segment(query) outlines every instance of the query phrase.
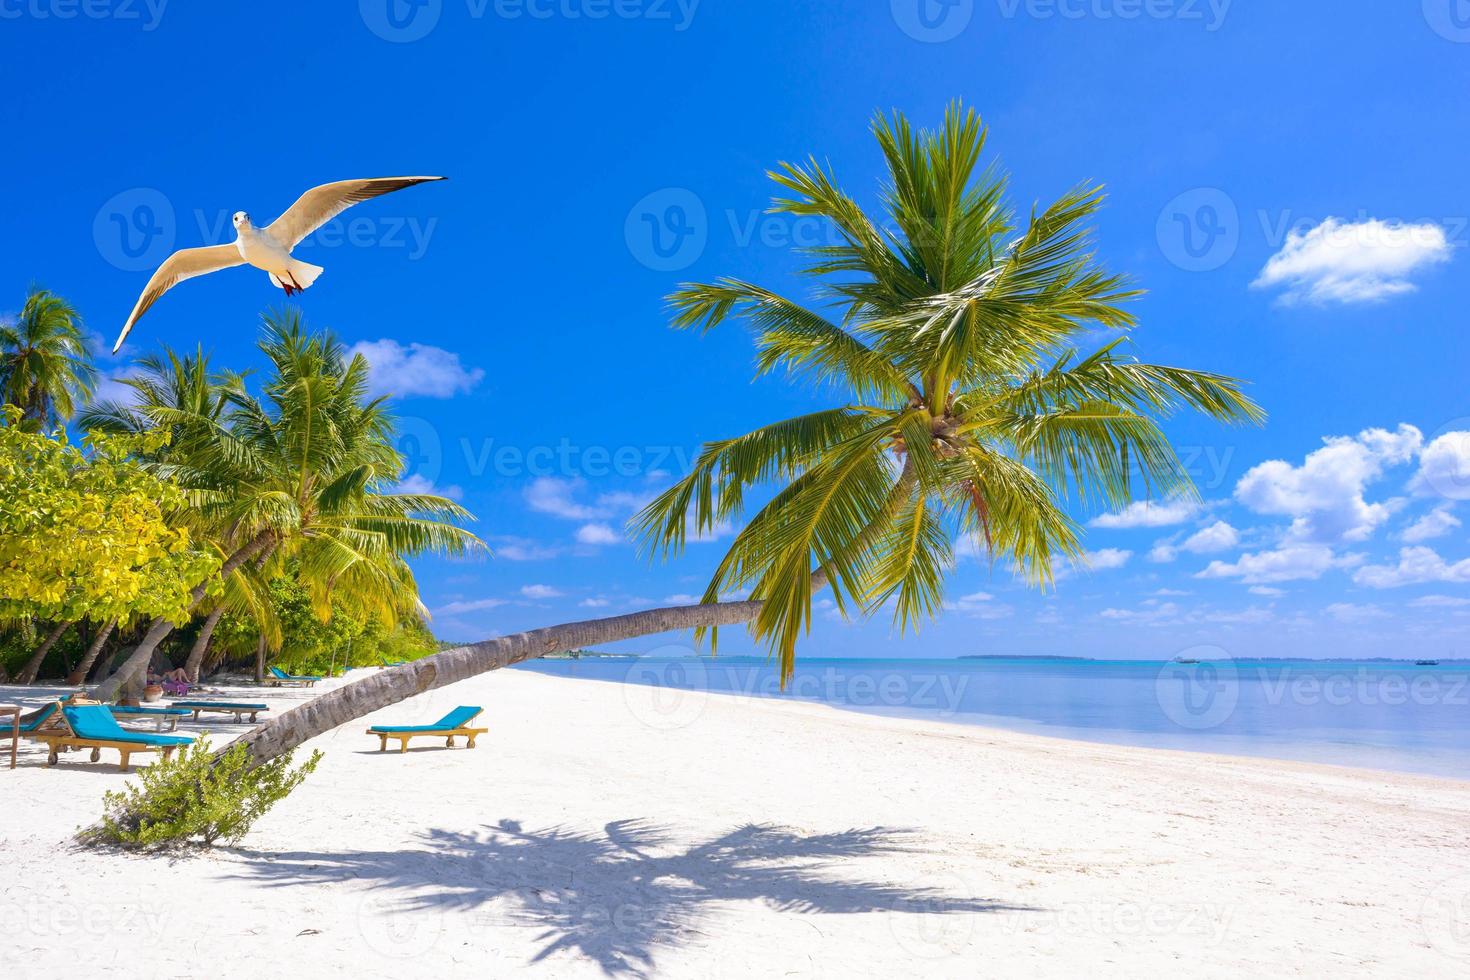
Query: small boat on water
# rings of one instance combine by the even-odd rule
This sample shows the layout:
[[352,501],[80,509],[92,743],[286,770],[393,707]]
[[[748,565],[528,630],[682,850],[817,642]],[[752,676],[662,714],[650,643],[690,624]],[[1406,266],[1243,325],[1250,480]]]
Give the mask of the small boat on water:
[[1191,665],[1200,664],[1199,660],[1191,658],[1181,658],[1174,658],[1174,662],[1180,664]]
[[1439,660],[1418,660],[1414,662],[1416,666],[1439,666]]

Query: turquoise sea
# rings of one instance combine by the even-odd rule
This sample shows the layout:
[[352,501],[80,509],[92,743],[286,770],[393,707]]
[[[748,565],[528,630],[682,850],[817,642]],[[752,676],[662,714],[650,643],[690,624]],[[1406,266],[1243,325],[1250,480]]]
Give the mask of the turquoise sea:
[[679,692],[704,691],[815,701],[848,710],[944,720],[1089,741],[1287,759],[1470,779],[1470,663],[1429,665],[1381,661],[1209,661],[1201,663],[1024,658],[904,660],[802,658],[787,692],[780,691],[774,666],[760,658],[618,657],[533,662],[517,668],[560,676],[656,686],[666,689],[669,717],[676,722],[690,700]]

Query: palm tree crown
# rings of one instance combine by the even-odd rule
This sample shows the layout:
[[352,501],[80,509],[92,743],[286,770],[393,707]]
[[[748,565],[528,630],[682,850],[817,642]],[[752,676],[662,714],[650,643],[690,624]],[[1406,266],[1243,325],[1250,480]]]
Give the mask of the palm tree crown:
[[732,314],[743,316],[756,331],[760,374],[780,367],[846,395],[846,403],[706,445],[689,474],[647,507],[637,520],[645,540],[658,552],[681,550],[691,527],[704,533],[744,512],[747,493],[764,484],[774,493],[737,535],[705,591],[706,603],[742,589],[764,603],[751,629],[772,645],[789,677],[797,639],[810,625],[812,592],[829,584],[839,610],[869,613],[891,601],[903,629],[938,611],[956,537],[972,534],[1034,584],[1049,584],[1057,557],[1084,560],[1078,525],[1068,513],[1069,501],[1116,508],[1142,493],[1165,496],[1195,493],[1190,480],[1158,422],[1182,405],[1226,422],[1259,421],[1265,416],[1234,379],[1205,372],[1142,363],[1121,353],[1122,335],[1135,321],[1120,305],[1138,295],[1122,277],[1108,273],[1092,253],[1089,221],[1103,202],[1100,187],[1078,186],[1021,224],[1005,203],[1006,179],[993,167],[980,168],[986,133],[975,113],[955,104],[938,132],[914,131],[903,116],[875,119],[873,129],[888,164],[884,228],[836,186],[831,170],[813,159],[770,174],[789,195],[773,202],[773,212],[827,219],[838,233],[834,243],[809,249],[816,296],[827,314],[742,280],[686,284],[670,297],[676,327],[710,329]]
[[21,312],[13,323],[0,324],[0,403],[14,404],[21,409],[26,420],[44,425],[69,419],[93,391],[96,374],[82,329],[82,319],[73,307],[61,298],[44,290],[35,289],[28,295]]
[[462,507],[441,496],[384,492],[401,474],[404,463],[393,442],[393,419],[382,399],[368,399],[368,363],[360,356],[349,357],[333,335],[307,332],[297,311],[266,317],[266,338],[260,345],[272,367],[261,397],[251,394],[238,378],[223,388],[228,407],[219,418],[158,412],[157,422],[178,421],[184,441],[172,460],[184,485],[194,487],[199,520],[226,531],[236,548],[266,537],[273,561],[298,560],[302,580],[323,618],[330,614],[330,594],[339,588],[364,609],[390,624],[402,613],[418,612],[417,591],[405,557],[427,551],[456,554],[483,547],[478,538],[455,523],[473,519]]

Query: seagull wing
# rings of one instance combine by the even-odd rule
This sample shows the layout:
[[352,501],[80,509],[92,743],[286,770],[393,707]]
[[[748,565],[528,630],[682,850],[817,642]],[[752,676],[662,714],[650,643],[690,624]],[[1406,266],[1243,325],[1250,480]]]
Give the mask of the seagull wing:
[[164,293],[181,281],[245,263],[235,243],[177,250],[158,268],[149,281],[122,330],[113,348],[113,353],[117,352],[137,321]]
[[446,179],[438,176],[406,176],[347,180],[324,184],[307,191],[283,214],[264,230],[289,251],[329,220],[357,203],[421,183]]

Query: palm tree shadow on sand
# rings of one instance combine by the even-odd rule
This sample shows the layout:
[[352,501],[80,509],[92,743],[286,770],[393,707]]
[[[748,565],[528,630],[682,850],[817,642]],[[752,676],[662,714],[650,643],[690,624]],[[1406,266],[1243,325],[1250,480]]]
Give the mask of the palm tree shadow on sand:
[[843,862],[875,855],[918,852],[908,831],[879,827],[808,836],[772,825],[745,825],[701,843],[685,846],[667,829],[643,820],[615,821],[596,834],[557,827],[531,832],[509,819],[478,834],[436,829],[421,834],[421,846],[397,851],[285,852],[250,860],[250,872],[275,887],[356,879],[408,893],[396,907],[403,910],[454,909],[474,914],[476,924],[533,927],[543,943],[532,963],[565,951],[594,960],[609,976],[644,976],[653,969],[656,948],[699,942],[703,925],[721,903],[760,901],[779,910],[802,914],[874,913],[962,915],[1032,909],[947,893],[939,888],[862,880],[842,871]]

